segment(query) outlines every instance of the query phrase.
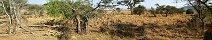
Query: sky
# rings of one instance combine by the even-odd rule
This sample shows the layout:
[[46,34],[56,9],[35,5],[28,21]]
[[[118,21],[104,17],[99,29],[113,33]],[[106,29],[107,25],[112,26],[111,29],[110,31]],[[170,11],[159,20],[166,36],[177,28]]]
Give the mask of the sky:
[[26,3],[33,4],[44,4],[48,2],[45,0],[28,0],[28,2]]
[[[149,9],[152,8],[150,7],[156,8],[155,4],[164,5],[169,5],[174,6],[178,8],[180,8],[184,6],[185,6],[186,2],[180,2],[176,3],[176,1],[172,0],[145,0],[145,1],[137,5],[142,5]],[[47,3],[47,1],[45,0],[28,0],[28,3],[31,4],[42,4],[40,5]],[[119,8],[126,8],[126,6],[119,6]],[[93,2],[96,3],[99,1],[97,0],[95,1]]]

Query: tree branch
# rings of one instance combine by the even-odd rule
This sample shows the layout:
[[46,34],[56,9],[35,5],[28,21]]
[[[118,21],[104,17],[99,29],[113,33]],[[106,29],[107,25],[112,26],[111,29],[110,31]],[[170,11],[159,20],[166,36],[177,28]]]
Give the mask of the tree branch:
[[189,4],[199,13],[200,13],[198,9],[192,4],[191,0],[188,0]]

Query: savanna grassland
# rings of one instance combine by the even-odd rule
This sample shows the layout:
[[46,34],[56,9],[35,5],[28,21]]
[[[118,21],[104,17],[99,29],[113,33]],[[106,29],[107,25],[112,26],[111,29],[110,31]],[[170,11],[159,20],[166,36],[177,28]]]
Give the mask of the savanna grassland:
[[[159,0],[156,2],[161,2],[159,3],[152,2],[156,0],[47,0],[38,2],[33,0],[0,0],[0,40],[194,40],[211,39],[212,27],[212,6],[212,2],[209,0],[179,0],[169,1]],[[181,3],[181,2],[185,4],[181,4],[173,6],[175,4]],[[152,3],[150,8],[150,2],[151,3]],[[141,4],[144,3],[145,5]]]
[[[189,20],[191,19],[192,14],[170,14],[169,16],[165,17],[160,15],[162,14],[157,14],[157,17],[152,17],[152,14],[147,13],[140,15],[127,15],[131,12],[127,11],[123,11],[114,15],[115,14],[109,14],[112,12],[108,11],[107,14],[101,14],[101,16],[89,19],[88,24],[89,22],[88,30],[86,34],[79,34],[75,32],[76,30],[76,25],[74,21],[66,23],[64,24],[68,24],[70,28],[68,32],[70,32],[66,37],[70,39],[71,40],[176,40],[174,39],[181,40],[201,40],[203,37],[203,33],[201,28],[197,27],[188,27]],[[63,19],[59,18],[54,18],[47,16],[43,16],[37,17],[33,16],[25,15],[25,22],[24,21],[22,25],[26,25],[21,28],[18,28],[19,31],[14,35],[9,35],[11,36],[6,35],[2,35],[0,36],[1,40],[57,40],[59,39],[61,34],[64,34],[59,31],[58,31],[57,27],[61,27],[58,25],[53,23],[64,23]],[[1,16],[1,20],[5,20],[6,21],[1,21],[2,23],[1,26],[2,24],[1,32],[4,33],[7,29],[7,28],[3,26],[7,25],[2,22],[8,22],[5,17],[6,16]],[[54,19],[51,24],[48,24]],[[206,18],[209,19],[211,18]],[[53,24],[55,25],[50,25]]]

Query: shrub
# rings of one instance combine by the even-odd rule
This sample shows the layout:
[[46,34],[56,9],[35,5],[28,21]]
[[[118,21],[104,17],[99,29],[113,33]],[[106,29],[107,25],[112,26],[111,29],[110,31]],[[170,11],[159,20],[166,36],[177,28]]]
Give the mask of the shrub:
[[192,9],[187,9],[186,12],[186,14],[193,14],[194,13]]
[[134,13],[133,14],[141,15],[141,13],[142,13],[146,10],[144,6],[138,5],[140,6],[135,7],[133,10]]
[[121,9],[120,8],[116,8],[117,12],[121,12]]

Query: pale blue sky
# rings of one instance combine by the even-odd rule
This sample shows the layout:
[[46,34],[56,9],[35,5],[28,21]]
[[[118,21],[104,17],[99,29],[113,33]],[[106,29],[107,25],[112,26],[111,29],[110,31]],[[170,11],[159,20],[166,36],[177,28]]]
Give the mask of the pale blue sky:
[[28,3],[31,4],[44,4],[48,2],[45,0],[28,0]]
[[[175,7],[179,8],[183,7],[186,3],[187,2],[183,2],[177,3],[173,0],[145,0],[145,2],[143,2],[139,5],[143,5],[147,8],[155,7],[153,8],[157,7],[154,5],[157,4],[157,3],[161,5],[166,5],[177,6]],[[44,4],[48,2],[45,0],[28,0],[28,3],[31,4]],[[124,6],[120,6],[120,8],[127,8]],[[98,0],[95,0],[95,2],[98,2]]]

